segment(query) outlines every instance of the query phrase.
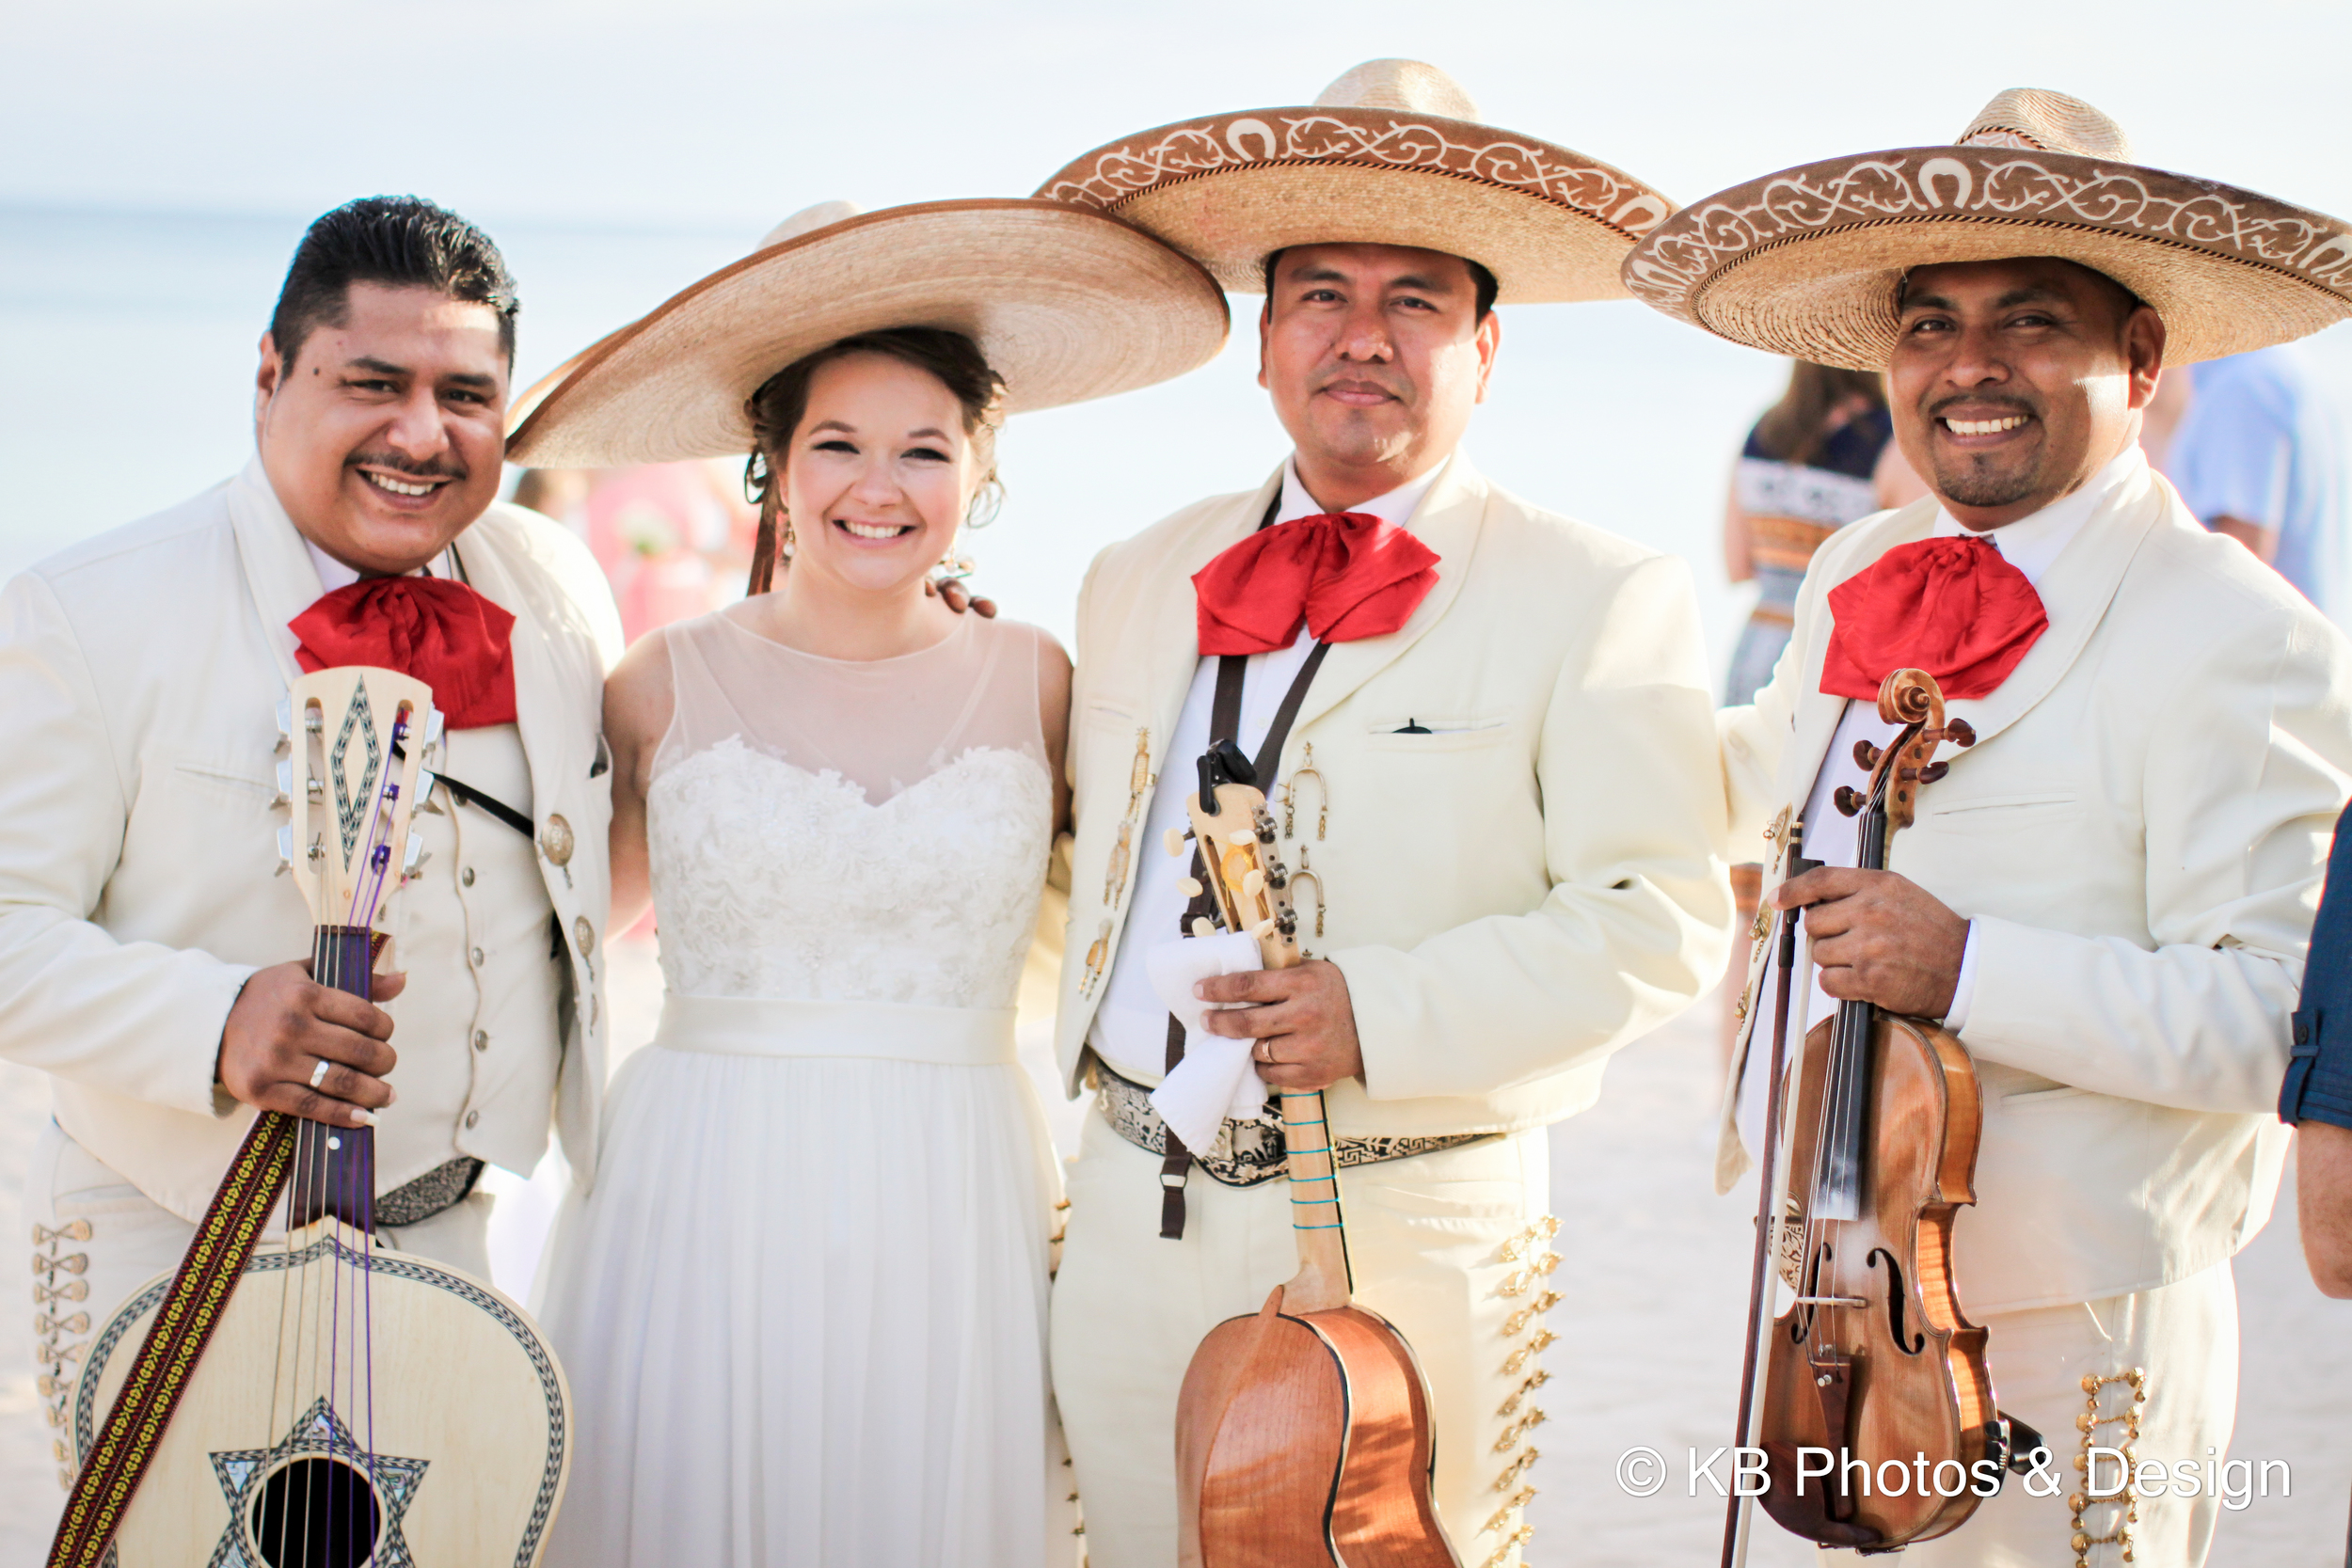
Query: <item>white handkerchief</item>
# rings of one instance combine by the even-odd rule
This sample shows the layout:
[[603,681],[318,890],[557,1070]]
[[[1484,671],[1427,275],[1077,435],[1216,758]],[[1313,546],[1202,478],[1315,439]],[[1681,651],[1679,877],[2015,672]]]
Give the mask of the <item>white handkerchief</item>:
[[1212,1150],[1228,1117],[1246,1118],[1257,1116],[1265,1101],[1266,1086],[1257,1074],[1251,1053],[1255,1041],[1207,1034],[1200,1025],[1209,1008],[1242,1005],[1203,1003],[1194,995],[1194,985],[1210,976],[1252,972],[1264,967],[1258,941],[1245,933],[1225,932],[1203,938],[1171,939],[1146,951],[1147,974],[1163,1004],[1185,1025],[1185,1056],[1149,1097],[1155,1110],[1186,1148],[1201,1154]]

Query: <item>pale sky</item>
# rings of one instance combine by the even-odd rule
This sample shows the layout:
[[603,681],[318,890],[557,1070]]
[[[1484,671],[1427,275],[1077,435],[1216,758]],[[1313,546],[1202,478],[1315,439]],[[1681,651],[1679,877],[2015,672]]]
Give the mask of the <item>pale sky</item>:
[[2341,120],[2352,10],[2339,0],[2006,5],[1412,3],[1375,0],[1204,8],[1027,0],[812,6],[787,0],[207,0],[203,5],[11,0],[0,104],[0,200],[315,213],[359,191],[417,188],[476,217],[754,225],[835,195],[870,206],[948,196],[1025,194],[1074,152],[1124,133],[1215,110],[1304,103],[1349,64],[1384,54],[1424,58],[1454,73],[1491,119],[1614,162],[1683,200],[1772,169],[1835,153],[1947,140],[2000,87],[2052,87],[2093,102],[2125,124],[2146,162],[2246,184],[2327,212],[2352,212],[2352,169]]
[[[215,483],[247,457],[254,351],[286,261],[309,218],[357,195],[416,191],[483,223],[515,263],[524,296],[517,385],[749,247],[786,214],[835,198],[869,208],[957,196],[1025,195],[1080,151],[1152,126],[1223,110],[1303,104],[1348,66],[1381,55],[1423,58],[1452,72],[1492,121],[1611,161],[1682,201],[1812,158],[1949,140],[2001,88],[2052,87],[2098,103],[2132,133],[2142,159],[2352,217],[2352,167],[2340,115],[2352,21],[2345,0],[1945,7],[1793,3],[1597,6],[1332,0],[1207,9],[1015,0],[814,7],[790,1],[224,0],[0,5],[0,575]],[[1624,304],[1507,308],[1494,398],[1473,421],[1466,451],[1500,485],[1690,561],[1719,671],[1746,603],[1724,580],[1716,538],[1728,467],[1747,426],[1785,382],[1786,364]],[[1013,420],[999,452],[1010,500],[997,526],[965,542],[1009,610],[1066,633],[1080,576],[1096,549],[1202,496],[1258,484],[1288,445],[1255,386],[1255,300],[1241,299],[1230,349],[1206,370],[1140,394]],[[2318,367],[2352,394],[2352,325],[2314,342]]]

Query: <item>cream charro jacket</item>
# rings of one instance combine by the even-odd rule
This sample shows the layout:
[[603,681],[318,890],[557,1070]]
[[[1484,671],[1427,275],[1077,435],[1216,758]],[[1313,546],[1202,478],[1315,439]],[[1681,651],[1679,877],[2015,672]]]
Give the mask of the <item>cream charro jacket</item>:
[[[1948,705],[1979,736],[1919,799],[1916,825],[1894,837],[1887,863],[1974,922],[1977,973],[1963,1037],[1986,1089],[1976,1204],[1960,1212],[1955,1265],[1963,1302],[1977,1314],[2091,1299],[2175,1282],[2235,1253],[2268,1219],[2288,1134],[2274,1116],[2306,946],[2337,814],[2352,773],[2352,646],[2292,588],[2236,544],[2200,528],[2167,482],[2144,467],[2091,516],[2039,581],[2049,629],[1994,694]],[[1819,689],[1831,619],[1825,595],[1893,546],[1929,536],[1937,507],[1932,499],[1841,529],[1817,553],[1801,592],[1789,649],[1756,705],[1721,715],[1735,850],[1756,850],[1769,816],[1807,797],[1844,707]],[[1749,1165],[1725,1093],[1717,1180],[1724,1189]],[[1842,818],[1808,832],[1851,832]]]
[[[200,1216],[254,1113],[215,1093],[214,1074],[224,1019],[252,969],[309,954],[311,918],[291,879],[276,875],[275,706],[298,671],[287,623],[318,594],[317,570],[256,461],[240,477],[155,516],[103,534],[33,567],[0,593],[0,1054],[54,1075],[56,1117],[68,1134],[164,1207],[191,1221]],[[537,857],[569,954],[570,983],[544,1037],[564,1053],[555,1111],[568,1157],[583,1180],[593,1168],[606,1025],[596,942],[607,914],[610,774],[601,765],[601,682],[620,636],[609,592],[584,546],[534,513],[497,504],[460,537],[457,549],[471,585],[517,616],[513,637],[519,728],[538,818],[563,814],[578,843],[566,869]],[[550,1107],[507,1096],[481,1106],[485,1145],[525,1148],[544,1140]]]
[[[1319,836],[1313,780],[1305,783],[1280,853],[1320,876],[1327,902],[1322,937],[1302,926],[1307,947],[1345,973],[1365,1061],[1365,1075],[1330,1091],[1331,1119],[1343,1135],[1526,1129],[1565,1117],[1594,1101],[1607,1054],[1682,1009],[1721,970],[1731,906],[1718,850],[1723,810],[1694,597],[1683,563],[1517,500],[1455,455],[1409,525],[1441,557],[1437,585],[1399,633],[1331,647],[1282,750],[1281,778],[1295,779],[1309,746],[1328,794],[1327,834]],[[1086,1039],[1134,881],[1117,848],[1140,834],[1154,787],[1188,787],[1195,759],[1163,754],[1199,661],[1191,574],[1256,527],[1279,486],[1279,473],[1253,492],[1205,500],[1104,551],[1091,567],[1080,601],[1070,761],[1078,824],[1057,1033],[1059,1067],[1075,1093]],[[1139,749],[1154,782],[1130,800]]]

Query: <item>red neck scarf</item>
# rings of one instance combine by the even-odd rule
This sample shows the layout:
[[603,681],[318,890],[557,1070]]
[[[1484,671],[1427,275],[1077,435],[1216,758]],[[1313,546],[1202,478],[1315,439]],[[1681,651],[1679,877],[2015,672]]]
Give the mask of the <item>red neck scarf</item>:
[[1195,575],[1199,646],[1202,656],[1268,652],[1292,645],[1302,625],[1320,642],[1342,642],[1394,633],[1402,627],[1437,581],[1438,555],[1409,532],[1365,513],[1327,513],[1300,517],[1259,531],[1218,555]]
[[462,729],[515,722],[517,713],[510,637],[515,616],[466,585],[440,578],[405,576],[365,578],[326,594],[288,624],[299,641],[294,656],[305,672],[364,664],[401,672],[427,684],[449,729]]
[[1947,699],[1979,699],[1997,689],[2048,627],[2044,608],[2029,579],[2003,558],[1992,539],[1980,536],[1931,538],[1897,546],[1827,594],[1834,620],[1820,689],[1826,694],[1874,700],[1884,676],[1899,668],[1919,668],[1934,676]]

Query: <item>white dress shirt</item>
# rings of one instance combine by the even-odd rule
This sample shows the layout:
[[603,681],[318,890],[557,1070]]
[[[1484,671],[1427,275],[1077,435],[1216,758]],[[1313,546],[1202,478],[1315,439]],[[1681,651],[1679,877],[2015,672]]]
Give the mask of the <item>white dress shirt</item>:
[[[1186,826],[1185,806],[1195,762],[1207,749],[1218,659],[1202,657],[1171,736],[1144,831],[1136,846],[1133,900],[1088,1042],[1117,1073],[1137,1082],[1155,1085],[1166,1071],[1168,1012],[1152,987],[1143,955],[1151,946],[1178,938],[1188,897],[1178,885],[1189,869],[1189,857],[1168,856],[1163,846],[1168,830]],[[1315,643],[1303,630],[1289,646],[1248,657],[1235,743],[1252,758],[1263,743],[1277,710]],[[1443,461],[1425,474],[1373,500],[1347,509],[1405,529],[1445,466]],[[1286,465],[1276,523],[1328,511],[1310,495],[1296,474],[1295,461]],[[1256,785],[1270,796],[1277,781],[1269,775]]]
[[[2007,562],[2036,584],[2090,517],[2119,487],[2137,480],[2147,462],[2136,442],[2074,492],[2036,513],[1984,533],[1966,529],[1946,509],[1939,509],[1930,537],[1988,537]],[[1858,863],[1858,828],[1834,807],[1836,793],[1842,785],[1866,793],[1868,775],[1854,757],[1856,742],[1865,740],[1882,750],[1900,729],[1880,720],[1875,705],[1849,700],[1800,818],[1806,828],[1804,854],[1829,866],[1852,867]],[[1973,998],[1976,974],[1976,942],[1972,924],[1945,1026],[1956,1034],[1963,1032]],[[1762,1148],[1765,1071],[1742,1072],[1740,1122],[1751,1148]],[[1808,1029],[1834,1013],[1837,1004],[1821,987],[1819,965],[1808,965],[1809,984],[1803,1029],[1792,1029],[1788,1065],[1794,1069],[1797,1041]],[[1772,958],[1768,958],[1754,1005],[1758,1015],[1754,1041],[1770,1042],[1776,989]],[[1750,1061],[1766,1061],[1770,1053],[1751,1048]]]

